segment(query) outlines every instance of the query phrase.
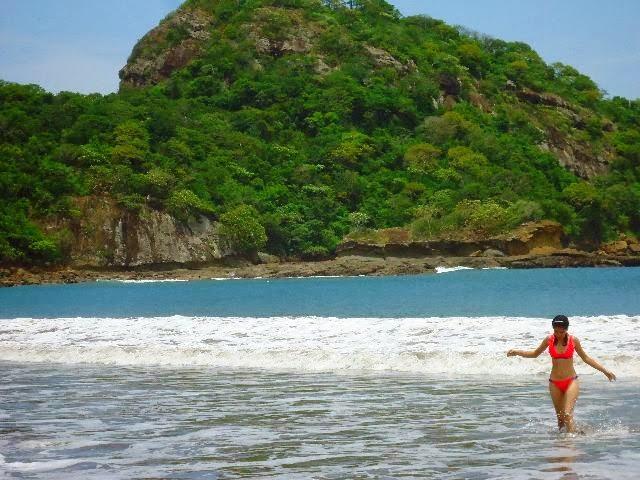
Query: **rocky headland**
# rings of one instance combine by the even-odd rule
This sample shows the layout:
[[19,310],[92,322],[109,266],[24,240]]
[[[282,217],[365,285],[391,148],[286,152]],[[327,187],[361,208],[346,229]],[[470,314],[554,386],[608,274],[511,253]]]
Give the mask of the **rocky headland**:
[[[163,239],[144,240],[145,223],[129,225],[114,217],[94,215],[92,221],[110,219],[99,228],[95,225],[93,241],[100,241],[116,253],[110,256],[87,257],[85,249],[96,247],[86,239],[76,244],[73,263],[63,267],[30,268],[10,267],[0,268],[0,286],[28,285],[47,283],[73,283],[103,280],[194,280],[248,278],[275,278],[329,276],[370,276],[422,274],[435,273],[438,267],[452,268],[460,266],[478,269],[505,268],[540,268],[640,266],[640,242],[627,238],[603,245],[596,251],[586,251],[566,246],[562,225],[549,221],[528,223],[507,234],[481,239],[458,239],[427,241],[406,241],[400,228],[385,233],[388,241],[384,243],[375,243],[347,240],[340,245],[335,257],[317,261],[284,260],[272,255],[260,253],[251,258],[241,257],[228,250],[220,249],[214,240],[215,223],[206,228],[199,222],[183,230],[164,229]],[[192,254],[181,257],[184,262],[162,262],[162,248],[170,249],[179,247]],[[202,248],[208,249],[209,256],[201,261]],[[148,251],[148,245],[154,245],[161,250]],[[147,249],[137,250],[131,246],[138,248],[143,243]],[[158,222],[153,216],[145,221]],[[196,241],[204,236],[209,242]]]

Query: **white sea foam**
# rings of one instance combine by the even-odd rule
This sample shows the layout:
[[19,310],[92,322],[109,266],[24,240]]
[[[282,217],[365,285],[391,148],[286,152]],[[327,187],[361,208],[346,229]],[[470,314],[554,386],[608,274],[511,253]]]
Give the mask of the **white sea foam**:
[[9,471],[34,473],[43,472],[67,468],[82,462],[84,459],[65,459],[34,462],[16,462],[8,463],[2,459],[0,459],[0,464],[3,468],[5,470]]
[[[274,278],[269,277],[269,279],[276,279],[281,280],[290,279],[322,279],[345,278],[355,278],[364,277],[367,275],[359,275],[355,276],[349,275],[316,275],[314,276],[295,276],[273,277]],[[231,276],[229,277],[213,277],[209,280],[219,281],[230,280],[261,280],[266,278],[260,276],[256,277],[239,277]]]
[[[19,319],[0,320],[0,360],[26,362],[88,363],[124,365],[205,366],[229,368],[257,368],[302,371],[398,371],[449,374],[488,374],[513,375],[549,372],[549,358],[545,353],[537,359],[508,358],[504,355],[509,348],[532,349],[538,346],[548,331],[548,319],[497,317],[406,318],[245,317],[174,317]],[[586,351],[620,376],[640,377],[640,340],[636,333],[640,320],[638,316],[601,316],[597,317],[572,317],[572,333],[580,338]],[[578,374],[598,373],[578,360]]]
[[114,281],[122,283],[154,283],[177,282],[187,282],[187,279],[118,279],[109,281]]
[[435,272],[439,274],[444,273],[448,273],[465,270],[471,270],[474,268],[462,266],[448,267],[443,266],[439,266],[435,268]]

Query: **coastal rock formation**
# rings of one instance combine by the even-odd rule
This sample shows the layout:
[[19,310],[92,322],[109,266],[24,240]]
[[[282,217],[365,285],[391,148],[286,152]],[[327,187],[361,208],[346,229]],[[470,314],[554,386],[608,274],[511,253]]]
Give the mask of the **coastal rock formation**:
[[411,241],[401,237],[395,231],[393,235],[401,241],[389,241],[385,243],[371,243],[348,240],[337,247],[337,256],[354,255],[380,257],[430,257],[437,256],[460,257],[493,257],[527,255],[536,249],[545,248],[551,251],[560,250],[564,245],[564,232],[562,227],[559,223],[551,221],[543,221],[524,224],[511,233],[485,239],[472,239],[464,240],[456,239],[425,241]]
[[220,238],[218,232],[218,224],[207,217],[201,216],[186,223],[182,223],[168,214],[145,207],[139,212],[131,212],[118,207],[114,200],[104,197],[89,196],[76,199],[76,205],[80,213],[78,217],[58,223],[51,223],[43,227],[48,231],[59,231],[66,228],[71,234],[72,238],[68,243],[69,266],[79,268],[142,267],[203,264],[218,260],[233,253]]
[[440,257],[406,258],[392,257],[384,258],[353,255],[348,255],[328,260],[313,262],[267,262],[256,264],[238,259],[220,264],[197,268],[153,269],[106,269],[38,268],[29,270],[18,268],[0,268],[0,287],[7,286],[47,283],[73,283],[100,280],[166,280],[170,279],[193,280],[228,278],[266,278],[332,276],[365,276],[408,275],[434,273],[437,267],[454,267],[463,266],[476,269],[493,268],[544,268],[628,266],[640,266],[640,255],[630,256],[613,256],[596,254],[568,249],[544,251],[540,249],[528,255],[497,257]]
[[619,240],[602,245],[598,253],[605,255],[632,256],[640,255],[640,240],[630,238],[626,236],[622,235]]

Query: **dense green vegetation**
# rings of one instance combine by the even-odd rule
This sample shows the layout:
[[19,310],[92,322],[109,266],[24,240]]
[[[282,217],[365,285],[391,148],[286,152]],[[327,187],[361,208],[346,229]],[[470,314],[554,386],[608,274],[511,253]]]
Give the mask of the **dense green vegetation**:
[[[591,80],[567,65],[546,65],[530,47],[462,31],[425,16],[402,18],[394,8],[381,0],[336,1],[290,0],[188,0],[182,8],[203,8],[215,18],[205,50],[193,61],[158,84],[144,88],[124,88],[114,95],[51,94],[36,86],[0,83],[0,262],[32,263],[63,260],[68,231],[46,236],[37,225],[43,220],[77,215],[71,198],[83,195],[109,195],[134,212],[144,205],[166,210],[182,221],[202,212],[222,219],[228,233],[242,252],[265,248],[272,253],[316,258],[328,255],[349,231],[409,225],[415,238],[429,238],[465,230],[494,233],[528,220],[547,218],[560,221],[575,242],[592,246],[623,234],[640,234],[640,100],[607,99]],[[551,137],[582,146],[594,155],[608,151],[613,158],[608,173],[585,181],[559,165],[555,156],[539,147]],[[189,33],[177,28],[164,36],[162,42],[135,46],[132,58],[172,47]],[[286,38],[306,36],[311,46],[300,54],[280,48]],[[521,99],[522,91],[543,93],[563,102],[557,105]],[[255,36],[269,38],[277,48],[265,53],[256,48]],[[392,56],[394,63],[381,58],[380,48]]]

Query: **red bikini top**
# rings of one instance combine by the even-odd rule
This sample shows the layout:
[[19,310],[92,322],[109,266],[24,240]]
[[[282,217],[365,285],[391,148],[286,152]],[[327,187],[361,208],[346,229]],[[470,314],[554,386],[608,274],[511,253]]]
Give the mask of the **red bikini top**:
[[575,350],[574,345],[573,336],[569,335],[568,341],[564,352],[560,353],[556,350],[556,347],[554,343],[556,337],[552,334],[548,339],[549,351],[550,356],[555,359],[568,359],[572,358]]

